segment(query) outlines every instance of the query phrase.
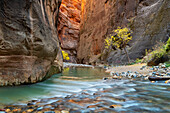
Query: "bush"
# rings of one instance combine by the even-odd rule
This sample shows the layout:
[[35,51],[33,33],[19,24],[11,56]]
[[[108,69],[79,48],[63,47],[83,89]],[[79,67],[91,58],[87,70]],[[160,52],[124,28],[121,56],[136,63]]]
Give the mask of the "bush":
[[66,60],[70,60],[68,53],[64,51],[62,51],[63,59]]
[[136,63],[142,63],[142,59],[137,58],[135,62]]
[[169,56],[170,44],[170,38],[169,38],[166,44],[166,45],[161,43],[156,46],[155,46],[153,51],[146,54],[147,56],[148,57],[144,60],[147,60],[147,65],[151,66],[154,65],[158,65],[159,63],[163,63],[169,60]]
[[167,53],[170,49],[170,36],[169,38],[166,45],[165,44],[165,49]]
[[166,62],[165,63],[166,67],[170,67],[170,61]]

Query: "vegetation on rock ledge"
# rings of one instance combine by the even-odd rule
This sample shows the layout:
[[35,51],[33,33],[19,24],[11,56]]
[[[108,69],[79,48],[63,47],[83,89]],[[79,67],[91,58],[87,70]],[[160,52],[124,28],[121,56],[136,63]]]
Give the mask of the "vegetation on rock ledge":
[[157,64],[165,62],[169,60],[169,56],[170,44],[170,38],[169,38],[166,44],[161,44],[163,43],[156,45],[158,46],[154,47],[154,50],[150,52],[150,50],[146,50],[146,57],[144,58],[144,62],[147,62],[149,66],[155,65],[159,65]]

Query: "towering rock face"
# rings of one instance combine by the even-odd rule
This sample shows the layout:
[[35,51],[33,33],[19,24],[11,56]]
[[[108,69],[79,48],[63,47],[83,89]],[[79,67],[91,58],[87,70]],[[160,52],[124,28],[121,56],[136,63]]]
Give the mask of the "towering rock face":
[[[115,29],[119,26],[124,27],[130,27],[133,32],[133,41],[131,41],[128,48],[128,52],[132,60],[144,56],[145,49],[151,49],[158,41],[162,41],[162,42],[166,41],[169,35],[170,21],[170,10],[169,8],[170,4],[169,0],[82,0],[82,10],[80,32],[80,38],[77,57],[80,63],[89,62],[89,59],[98,54],[103,53],[104,47],[104,39],[112,33],[113,29]],[[117,51],[113,51],[107,55],[102,56],[101,60],[106,60],[110,63],[116,63],[127,62],[127,58],[124,52],[119,50],[115,50]]]
[[11,85],[17,85],[21,84],[34,83],[40,81],[45,77],[53,62],[56,57],[57,53],[59,52],[59,44],[58,38],[56,34],[56,30],[58,13],[58,9],[61,1],[55,0],[1,0],[0,3],[0,86]]
[[[170,36],[170,1],[168,0],[140,0],[136,12],[136,16],[130,19],[129,21],[130,26],[129,26],[133,32],[133,39],[129,44],[131,45],[127,47],[129,56],[130,56],[131,60],[136,60],[136,58],[141,58],[145,55],[146,49],[148,50],[152,50],[153,47],[160,42],[166,42]],[[115,64],[119,62],[121,63],[122,62],[123,63],[127,61],[127,58],[124,52],[125,51],[116,50],[118,51],[113,51],[109,54],[108,59],[107,59],[109,63]]]
[[81,0],[62,0],[62,3],[60,7],[59,17],[58,30],[59,39],[61,44],[61,48],[68,53],[69,53],[70,61],[76,63],[77,49],[79,39],[80,23],[81,4]]

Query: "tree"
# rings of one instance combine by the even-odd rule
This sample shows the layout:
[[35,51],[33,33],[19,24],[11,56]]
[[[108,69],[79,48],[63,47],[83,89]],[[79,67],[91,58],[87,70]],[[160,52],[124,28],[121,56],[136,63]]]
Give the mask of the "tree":
[[111,35],[105,39],[105,48],[108,49],[109,49],[110,46],[115,49],[117,48],[122,50],[123,48],[130,64],[130,59],[128,54],[126,50],[126,47],[129,41],[132,40],[132,35],[131,37],[132,32],[127,27],[123,28],[119,27],[117,29],[113,31],[113,34],[115,35]]
[[63,59],[68,60],[70,60],[68,53],[64,51],[62,51]]

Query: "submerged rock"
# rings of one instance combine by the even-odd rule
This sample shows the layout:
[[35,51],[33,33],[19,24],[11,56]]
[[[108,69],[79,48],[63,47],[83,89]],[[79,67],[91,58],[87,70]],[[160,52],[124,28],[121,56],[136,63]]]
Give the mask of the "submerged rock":
[[35,83],[43,80],[50,68],[52,64],[55,59],[58,51],[60,51],[58,38],[56,33],[56,28],[58,13],[58,9],[60,5],[60,0],[39,0],[41,1],[35,0],[1,0],[0,3],[0,86],[15,85],[26,84],[31,83]]

